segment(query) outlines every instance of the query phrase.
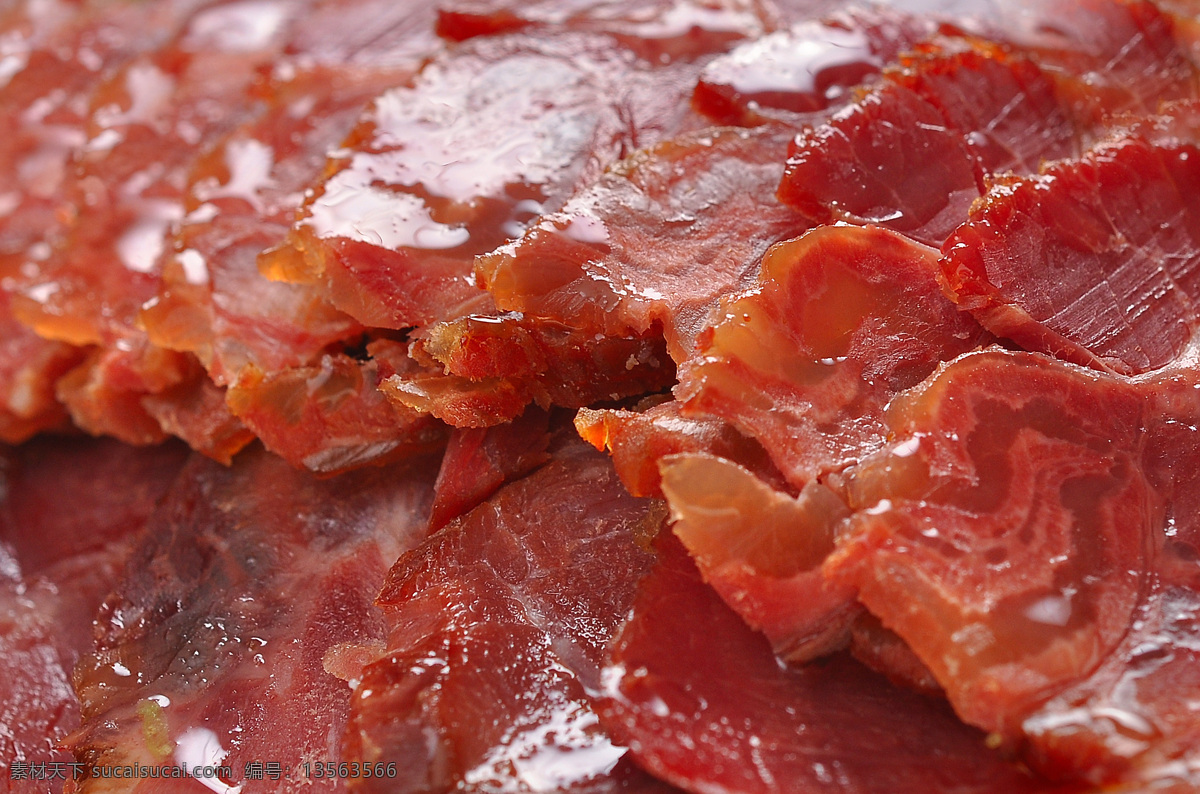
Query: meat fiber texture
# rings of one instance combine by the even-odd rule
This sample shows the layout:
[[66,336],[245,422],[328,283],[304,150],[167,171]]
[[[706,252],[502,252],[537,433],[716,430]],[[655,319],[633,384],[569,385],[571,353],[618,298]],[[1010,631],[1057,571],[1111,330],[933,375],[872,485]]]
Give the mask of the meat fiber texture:
[[7,791],[802,792],[1191,792],[1200,790],[1200,478],[1200,7],[1184,0],[969,0],[850,5],[814,0],[441,0],[14,0],[0,9],[0,594],[0,779]]

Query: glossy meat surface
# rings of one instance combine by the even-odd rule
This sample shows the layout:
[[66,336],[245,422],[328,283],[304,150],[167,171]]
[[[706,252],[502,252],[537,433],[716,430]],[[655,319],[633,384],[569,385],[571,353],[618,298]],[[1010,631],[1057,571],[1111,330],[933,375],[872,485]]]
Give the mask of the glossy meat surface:
[[[72,755],[54,746],[80,725],[80,707],[70,679],[76,661],[92,648],[92,618],[119,577],[126,556],[139,538],[152,512],[173,481],[187,454],[181,445],[139,451],[108,440],[38,440],[17,450],[5,450],[3,461],[4,498],[0,503],[0,727],[0,770],[7,792],[61,791],[64,780],[38,780],[31,777],[31,763],[62,763],[66,779],[72,778]],[[21,765],[25,765],[25,777],[17,776]]]
[[625,495],[608,461],[576,439],[555,451],[552,460],[534,473],[507,486],[397,562],[379,599],[389,630],[386,652],[365,670],[355,696],[349,738],[351,760],[396,763],[400,777],[392,781],[363,782],[368,791],[637,791],[651,783],[624,759],[625,749],[613,743],[600,727],[587,693],[598,685],[608,641],[628,610],[636,583],[652,561],[645,546],[664,516],[652,503]]
[[[834,790],[845,792],[1013,792],[1052,791],[1054,787],[1032,781],[984,747],[984,736],[960,724],[943,704],[895,688],[841,654],[794,671],[780,667],[764,639],[747,628],[700,580],[693,564],[674,541],[657,544],[659,561],[639,589],[632,616],[614,644],[613,665],[604,671],[603,723],[651,772],[692,791],[751,792]],[[690,620],[675,619],[684,612]]]
[[1197,328],[1196,300],[1200,295],[1200,159],[1195,136],[1195,108],[1189,104],[1176,107],[1177,119],[1163,118],[1161,132],[1153,122],[1120,134],[1078,159],[1050,165],[1037,176],[999,181],[946,243],[943,276],[950,296],[993,332],[1025,347],[1102,369],[1132,374],[1162,367],[1179,355]]
[[842,469],[885,442],[884,408],[895,394],[920,382],[940,363],[984,343],[986,336],[976,323],[944,297],[936,284],[937,252],[879,227],[823,227],[772,248],[764,259],[761,285],[723,305],[721,319],[700,337],[698,356],[682,368],[679,395],[685,409],[724,418],[763,445],[779,468],[797,489],[818,476]]
[[[226,764],[233,777],[208,781],[228,792],[246,780],[246,762],[275,762],[315,790],[340,790],[340,779],[315,779],[300,764],[340,758],[340,730],[348,716],[351,692],[347,680],[355,678],[385,637],[382,615],[371,605],[393,559],[422,539],[432,488],[428,465],[370,469],[353,478],[319,480],[256,448],[228,468],[196,456],[188,464],[126,566],[122,580],[102,611],[95,651],[85,658],[76,676],[85,722],[70,742],[78,760],[100,766]],[[81,782],[78,791],[205,791],[200,782],[140,779],[132,790],[127,782],[93,776]]]
[[984,189],[984,178],[992,173],[1036,168],[1040,160],[1068,156],[1076,150],[1077,131],[1055,95],[1052,80],[1030,61],[997,49],[962,48],[960,44],[950,43],[928,55],[909,58],[902,67],[887,75],[882,85],[820,126],[802,133],[789,148],[788,166],[779,188],[779,199],[816,221],[826,223],[840,220],[883,225],[932,244],[941,243]]
[[634,155],[570,201],[562,211],[545,217],[519,240],[477,260],[476,275],[501,308],[553,318],[612,335],[646,331],[659,323],[673,358],[678,362],[690,356],[695,338],[722,294],[753,283],[760,257],[772,243],[806,229],[804,222],[770,195],[782,171],[782,157],[791,129],[773,125],[752,130],[718,128],[675,138]]

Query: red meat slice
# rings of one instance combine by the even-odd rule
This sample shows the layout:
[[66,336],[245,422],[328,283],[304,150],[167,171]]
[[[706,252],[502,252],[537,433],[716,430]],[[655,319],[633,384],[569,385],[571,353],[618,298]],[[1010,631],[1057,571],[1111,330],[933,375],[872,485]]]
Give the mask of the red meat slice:
[[398,560],[380,597],[390,631],[387,651],[366,669],[355,695],[347,758],[367,763],[396,763],[397,779],[360,782],[366,791],[616,791],[653,785],[623,759],[625,749],[612,743],[599,726],[586,692],[597,685],[609,638],[628,610],[636,583],[652,561],[643,545],[662,521],[661,509],[625,494],[607,459],[576,440],[555,451],[553,460],[528,477],[517,481]]
[[[154,443],[165,436],[152,417],[138,407],[138,396],[164,391],[191,369],[184,356],[151,349],[144,332],[135,326],[137,311],[157,292],[158,262],[169,227],[183,216],[183,186],[198,145],[210,143],[254,110],[248,92],[256,80],[255,69],[279,55],[290,19],[302,13],[309,3],[277,5],[224,2],[200,10],[168,45],[139,55],[105,77],[91,92],[86,142],[79,148],[74,176],[59,192],[69,223],[48,251],[31,251],[11,303],[15,316],[42,336],[74,344],[102,344],[110,350],[82,364],[88,369],[73,376],[73,387],[59,391],[77,423],[93,434],[108,433],[133,443]],[[121,371],[123,382],[111,382],[94,367]],[[123,410],[109,411],[112,402],[123,402]]]
[[959,311],[941,294],[935,279],[938,252],[878,227],[824,226],[773,248],[763,260],[761,286],[723,305],[723,318],[701,336],[697,356],[681,368],[678,395],[686,410],[724,418],[761,443],[794,487],[799,488],[815,478],[842,469],[885,444],[884,406],[898,393],[922,381],[940,363],[984,343],[986,335],[968,315]]
[[1054,0],[1048,3],[1030,4],[1012,14],[1001,11],[1000,35],[1029,50],[1045,68],[1057,73],[1062,98],[1083,118],[1092,118],[1125,111],[1143,114],[1157,112],[1160,102],[1195,97],[1200,77],[1186,33],[1182,29],[1195,14],[1194,9],[1178,19],[1148,0]]
[[172,0],[151,5],[127,0],[106,0],[68,5],[10,2],[0,22],[5,38],[6,77],[0,91],[0,213],[0,321],[3,341],[0,351],[0,439],[15,443],[37,432],[63,424],[66,415],[54,396],[54,382],[68,369],[81,361],[82,352],[63,342],[44,340],[17,322],[11,312],[9,293],[22,277],[22,266],[27,260],[45,258],[50,242],[63,234],[63,212],[75,151],[85,140],[87,97],[105,73],[136,53],[161,45],[204,0]]
[[[1096,783],[1173,775],[1163,761],[1193,763],[1200,722],[1161,691],[1195,676],[1196,660],[1187,647],[1196,627],[1178,611],[1196,598],[1187,550],[1194,541],[1185,508],[1197,498],[1177,456],[1195,449],[1195,439],[1178,427],[1181,417],[1156,417],[1150,397],[1158,389],[1092,373],[1034,355],[994,351],[963,357],[896,401],[888,417],[897,443],[855,471],[849,490],[857,513],[838,551],[825,563],[828,576],[859,588],[859,600],[907,642],[938,679],[961,717],[1029,750],[1026,756],[1050,776],[1082,777]],[[1163,654],[1140,659],[1153,643]],[[1122,681],[1145,697],[1115,689]],[[1168,507],[1175,498],[1183,514]]]
[[519,30],[564,28],[608,33],[649,62],[694,58],[725,50],[737,40],[761,34],[770,17],[768,4],[754,0],[618,0],[597,3],[592,0],[533,0],[529,3],[510,0],[445,0],[438,5],[438,34],[455,41]]
[[[322,176],[327,153],[343,140],[369,102],[384,91],[408,81],[437,43],[432,31],[433,10],[428,5],[326,1],[302,18],[289,36],[289,58],[274,65],[263,112],[198,158],[191,168],[185,218],[167,246],[175,252],[166,262],[159,294],[139,316],[155,345],[197,354],[216,384],[230,385],[249,364],[269,373],[313,362],[327,345],[355,337],[362,330],[355,321],[334,309],[315,285],[290,285],[267,281],[258,271],[257,256],[265,249],[282,243],[306,188]],[[373,37],[361,42],[363,28],[370,26]]]
[[902,68],[887,75],[884,84],[836,115],[830,122],[800,134],[790,148],[787,169],[779,188],[779,199],[820,223],[843,220],[884,225],[924,241],[939,244],[962,219],[973,201],[984,191],[984,177],[997,171],[1035,169],[1042,159],[1062,157],[1076,152],[1079,133],[1060,105],[1051,80],[1033,62],[997,49],[963,49],[955,48],[909,59]]
[[[260,450],[240,454],[230,469],[194,456],[130,559],[122,582],[106,603],[98,629],[96,652],[85,658],[75,674],[85,720],[70,742],[77,759],[91,770],[98,766],[223,764],[231,767],[231,777],[205,781],[223,791],[252,778],[247,763],[279,764],[293,784],[329,791],[342,789],[339,779],[318,778],[301,763],[339,759],[337,736],[347,719],[351,690],[344,678],[354,678],[384,637],[381,614],[371,605],[391,561],[422,538],[433,483],[429,463],[361,470],[352,478],[317,479]],[[206,791],[198,781],[124,780],[125,790],[143,792]],[[96,790],[111,783],[91,777],[82,790]]]
[[1198,327],[1195,305],[1200,293],[1200,150],[1195,145],[1196,106],[1177,106],[1177,118],[1163,120],[1166,130],[1145,124],[1096,147],[1079,159],[1053,164],[1036,177],[1000,180],[946,243],[943,270],[948,294],[992,331],[1025,347],[1098,368],[1134,374],[1163,366],[1179,354]]
[[[79,725],[79,703],[71,686],[71,672],[78,658],[92,648],[92,621],[103,600],[118,579],[124,559],[185,459],[186,448],[176,445],[140,450],[105,441],[77,440],[39,440],[4,455],[4,497],[0,504],[0,719],[0,769],[8,792],[61,791],[64,779],[72,778],[71,755],[53,747]],[[56,780],[34,776],[31,764],[58,764],[64,775]]]
[[678,363],[691,355],[695,338],[722,294],[754,284],[761,256],[771,244],[806,229],[808,225],[771,195],[781,173],[784,148],[793,131],[786,127],[771,125],[750,130],[716,129],[682,136],[633,155],[569,202],[563,211],[545,217],[520,240],[476,261],[476,275],[501,308],[546,317],[613,336],[645,332],[660,325],[671,355]]
[[739,432],[724,420],[702,415],[685,415],[679,402],[650,396],[641,410],[583,409],[576,415],[575,426],[580,435],[598,450],[607,450],[626,489],[635,496],[662,497],[659,460],[669,455],[685,453],[703,453],[728,459],[754,472],[756,476],[782,491],[789,487],[760,444]]
[[473,315],[421,328],[414,333],[413,355],[429,368],[390,378],[383,386],[387,395],[399,404],[435,416],[457,427],[488,427],[515,418],[532,402],[546,409],[552,405],[576,409],[593,403],[614,401],[668,388],[675,380],[675,368],[658,333],[608,337],[558,322],[516,314]]
[[662,474],[662,489],[672,509],[673,529],[695,561],[703,577],[749,625],[765,634],[776,654],[787,661],[805,661],[844,648],[850,639],[851,625],[861,609],[854,601],[854,588],[826,581],[821,567],[849,510],[837,495],[825,486],[812,481],[795,497],[776,491],[736,463],[710,455],[690,453],[667,456],[658,463]]
[[266,374],[249,373],[227,395],[230,407],[269,449],[296,466],[318,473],[329,474],[438,451],[446,441],[447,428],[435,419],[389,401],[379,389],[385,379],[415,368],[401,344],[382,338],[366,345],[366,362],[343,354],[328,354],[313,364]]
[[632,615],[614,643],[611,665],[603,673],[606,698],[599,707],[603,723],[651,773],[689,790],[754,792],[837,790],[848,794],[953,791],[966,793],[1051,791],[1052,787],[1030,779],[984,746],[984,736],[958,722],[944,703],[896,688],[843,654],[796,669],[781,668],[764,639],[745,626],[698,577],[694,565],[668,535],[657,547],[661,558],[639,588]]
[[533,407],[511,422],[487,428],[455,429],[451,434],[435,486],[435,495],[430,518],[430,531],[440,529],[452,520],[468,512],[487,499],[507,481],[516,479],[530,472],[549,460],[548,448],[551,441],[550,428],[550,413]]
[[264,271],[274,278],[324,284],[333,303],[368,326],[397,329],[489,310],[490,303],[471,278],[472,258],[516,236],[539,214],[558,209],[579,183],[587,182],[628,149],[678,129],[685,114],[681,97],[696,68],[654,67],[631,59],[606,37],[565,34],[537,37],[515,35],[474,40],[426,66],[412,87],[400,88],[382,95],[327,168],[330,175],[307,200],[290,242],[263,262]]
[[710,62],[702,72],[692,97],[693,107],[716,123],[749,126],[774,118],[788,120],[795,114],[817,111],[846,102],[850,97],[850,89],[882,71],[883,66],[933,33],[937,26],[931,18],[913,18],[883,10],[851,10],[819,22],[808,19],[784,31],[774,32],[741,45]]

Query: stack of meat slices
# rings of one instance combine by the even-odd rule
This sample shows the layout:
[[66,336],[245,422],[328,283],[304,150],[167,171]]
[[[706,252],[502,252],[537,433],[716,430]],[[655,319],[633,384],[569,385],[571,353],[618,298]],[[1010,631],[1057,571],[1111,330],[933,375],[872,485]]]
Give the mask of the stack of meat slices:
[[817,0],[440,0],[13,0],[0,10],[0,442],[0,780],[16,792],[499,791],[890,792],[1192,792],[1200,790],[1200,102],[1200,7],[1183,0],[842,4]]

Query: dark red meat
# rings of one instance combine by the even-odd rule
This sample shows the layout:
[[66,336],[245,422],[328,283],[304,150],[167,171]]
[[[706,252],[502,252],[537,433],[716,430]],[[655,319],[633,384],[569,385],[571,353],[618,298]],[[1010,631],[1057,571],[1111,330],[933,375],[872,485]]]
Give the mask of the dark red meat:
[[623,759],[625,749],[613,743],[599,726],[586,691],[597,686],[609,639],[628,610],[636,583],[652,561],[644,546],[664,516],[652,503],[625,495],[608,460],[576,440],[555,452],[554,459],[531,475],[510,485],[397,562],[379,600],[390,629],[387,649],[380,660],[368,666],[356,692],[348,742],[350,760],[397,763],[398,779],[361,782],[366,791],[614,791],[642,789],[651,783]]
[[6,791],[29,792],[61,791],[63,780],[34,779],[30,764],[59,763],[66,779],[72,777],[71,754],[55,748],[80,722],[79,702],[70,683],[74,663],[92,648],[92,619],[119,576],[125,558],[186,457],[186,448],[174,445],[137,451],[108,440],[39,440],[4,454],[0,513],[0,726],[0,770]]
[[1148,123],[1103,142],[1079,159],[1052,164],[1036,177],[1001,179],[946,243],[943,273],[948,294],[991,330],[1026,347],[1099,368],[1134,374],[1163,366],[1179,355],[1199,326],[1195,304],[1200,295],[1200,151],[1195,144],[1196,108],[1189,104],[1175,107],[1177,117],[1162,120],[1163,129]]
[[489,497],[508,480],[520,478],[549,460],[548,448],[551,441],[550,413],[531,406],[522,415],[511,422],[487,428],[455,429],[450,436],[435,485],[435,494],[430,520],[430,531],[438,530],[454,519],[468,512]]
[[[429,463],[364,470],[351,477],[317,480],[258,448],[241,454],[230,469],[194,456],[125,568],[124,577],[102,612],[95,650],[75,673],[85,721],[70,743],[77,759],[90,765],[226,764],[234,773],[227,779],[208,781],[224,790],[247,779],[247,762],[277,762],[293,782],[319,790],[340,790],[341,782],[306,774],[301,763],[339,759],[339,734],[348,714],[352,680],[377,650],[384,636],[381,614],[371,605],[392,560],[423,538],[432,486]],[[153,792],[206,791],[198,782],[143,779],[120,782],[126,791]],[[93,778],[83,782],[82,791],[107,790],[113,783]]]
[[943,703],[895,688],[843,654],[794,670],[781,668],[764,639],[746,627],[699,578],[692,563],[676,542],[658,543],[660,560],[640,587],[631,618],[613,645],[613,666],[603,671],[606,698],[601,707],[603,724],[630,747],[635,758],[651,772],[692,791],[756,792],[837,790],[848,794],[946,791],[1011,793],[1053,790],[1030,779],[984,747],[984,736],[958,722]]

